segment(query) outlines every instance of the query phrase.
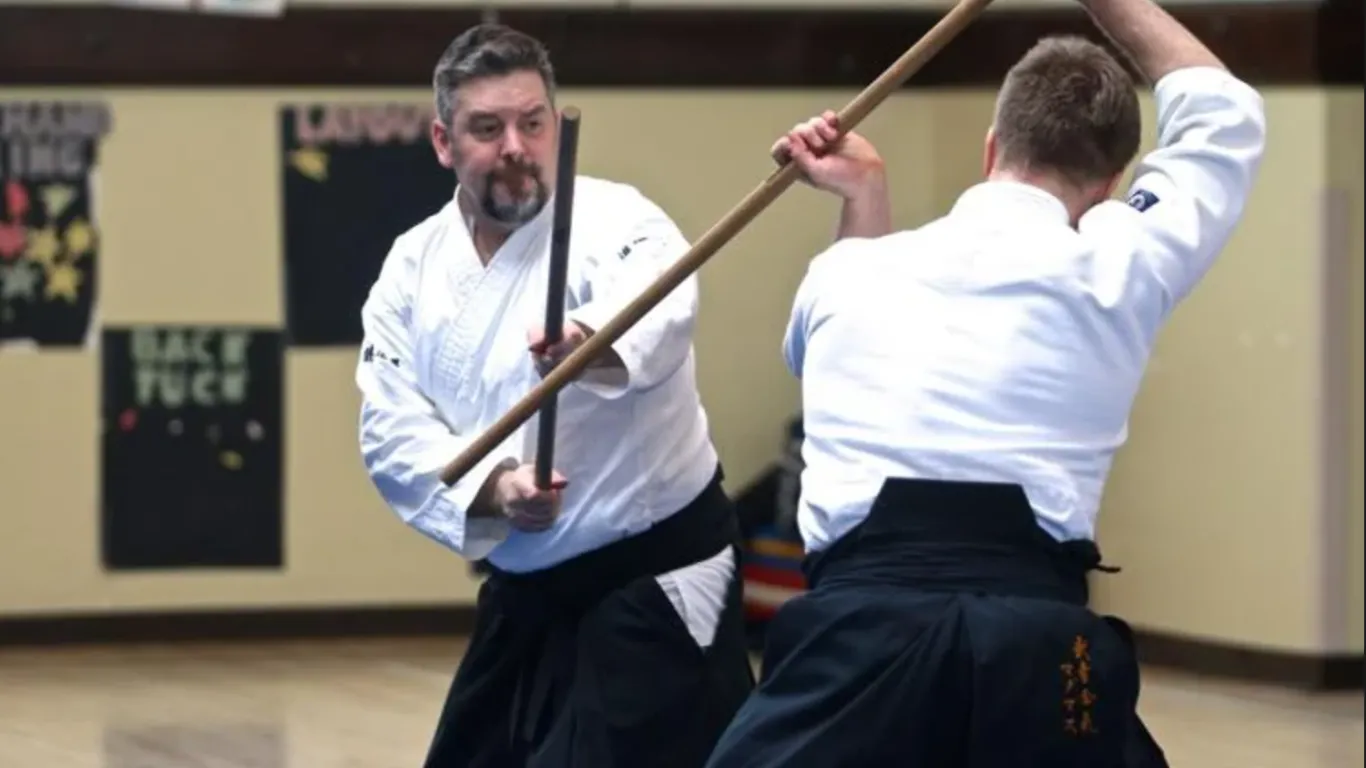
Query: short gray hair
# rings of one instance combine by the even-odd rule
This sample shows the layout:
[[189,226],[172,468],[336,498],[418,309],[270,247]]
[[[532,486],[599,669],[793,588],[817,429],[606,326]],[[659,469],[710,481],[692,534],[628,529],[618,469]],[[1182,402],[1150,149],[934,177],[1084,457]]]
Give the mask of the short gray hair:
[[555,86],[554,74],[547,50],[540,41],[526,34],[503,25],[490,23],[477,25],[460,34],[447,47],[436,66],[433,77],[436,113],[444,125],[451,126],[454,110],[454,92],[464,83],[481,78],[503,76],[517,71],[532,70],[540,75],[553,103]]

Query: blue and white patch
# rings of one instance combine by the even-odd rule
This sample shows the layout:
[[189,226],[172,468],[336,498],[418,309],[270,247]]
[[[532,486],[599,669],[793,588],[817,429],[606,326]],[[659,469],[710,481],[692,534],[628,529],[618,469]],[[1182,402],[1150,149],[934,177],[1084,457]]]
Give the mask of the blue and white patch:
[[1147,210],[1159,202],[1159,198],[1154,193],[1142,189],[1138,189],[1131,193],[1126,202],[1130,206],[1138,211],[1142,212]]

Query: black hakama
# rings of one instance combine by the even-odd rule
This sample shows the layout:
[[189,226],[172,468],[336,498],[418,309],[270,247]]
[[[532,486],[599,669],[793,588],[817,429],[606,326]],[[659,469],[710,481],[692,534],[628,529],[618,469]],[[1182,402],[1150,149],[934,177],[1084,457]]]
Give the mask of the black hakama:
[[884,486],[867,519],[828,550],[806,559],[809,591],[783,605],[769,625],[760,685],[730,726],[707,765],[713,768],[1155,768],[1167,764],[1138,718],[1139,671],[1131,636],[1122,622],[1088,611],[1087,573],[1100,565],[1099,553],[1091,542],[1060,544],[1038,527],[1025,495],[1018,486],[894,480]]
[[[642,533],[541,571],[518,575],[493,569],[479,591],[477,625],[447,697],[425,768],[702,768],[716,741],[752,689],[754,680],[746,646],[738,556],[738,530],[733,506],[720,486],[720,474],[691,505]],[[654,577],[713,557],[728,546],[736,549],[737,568],[712,646],[702,650]]]

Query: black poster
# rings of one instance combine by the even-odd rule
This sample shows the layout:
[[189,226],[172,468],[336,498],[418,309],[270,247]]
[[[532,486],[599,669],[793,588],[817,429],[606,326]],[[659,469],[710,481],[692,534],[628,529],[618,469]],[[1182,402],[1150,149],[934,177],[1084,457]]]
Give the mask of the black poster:
[[291,346],[355,346],[362,339],[360,309],[395,238],[441,208],[454,195],[455,175],[439,165],[429,138],[433,109],[417,105],[349,105],[293,106],[281,110],[283,162],[284,247],[288,335]]
[[96,305],[99,243],[99,230],[94,211],[92,173],[96,166],[100,141],[111,129],[111,116],[107,106],[99,103],[71,102],[8,102],[0,102],[0,346],[15,345],[45,347],[84,346],[88,340]]
[[210,567],[281,567],[283,563],[283,438],[282,398],[283,342],[278,330],[203,326],[143,326],[105,330],[102,337],[102,532],[104,565],[113,570]]

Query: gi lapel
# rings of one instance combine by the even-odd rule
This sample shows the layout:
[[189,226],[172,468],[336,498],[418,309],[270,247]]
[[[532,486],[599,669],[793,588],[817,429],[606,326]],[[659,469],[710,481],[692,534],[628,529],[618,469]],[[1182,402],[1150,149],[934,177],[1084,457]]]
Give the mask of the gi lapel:
[[[458,207],[453,207],[444,248],[447,273],[448,323],[439,355],[442,380],[455,388],[456,400],[463,403],[481,399],[484,384],[481,374],[495,343],[523,344],[526,329],[520,325],[514,328],[504,327],[517,316],[507,311],[517,305],[525,271],[540,263],[540,253],[548,247],[550,208],[548,204],[537,217],[514,232],[485,267],[481,264],[470,232],[461,219]],[[538,296],[534,302],[543,306],[545,296]]]

